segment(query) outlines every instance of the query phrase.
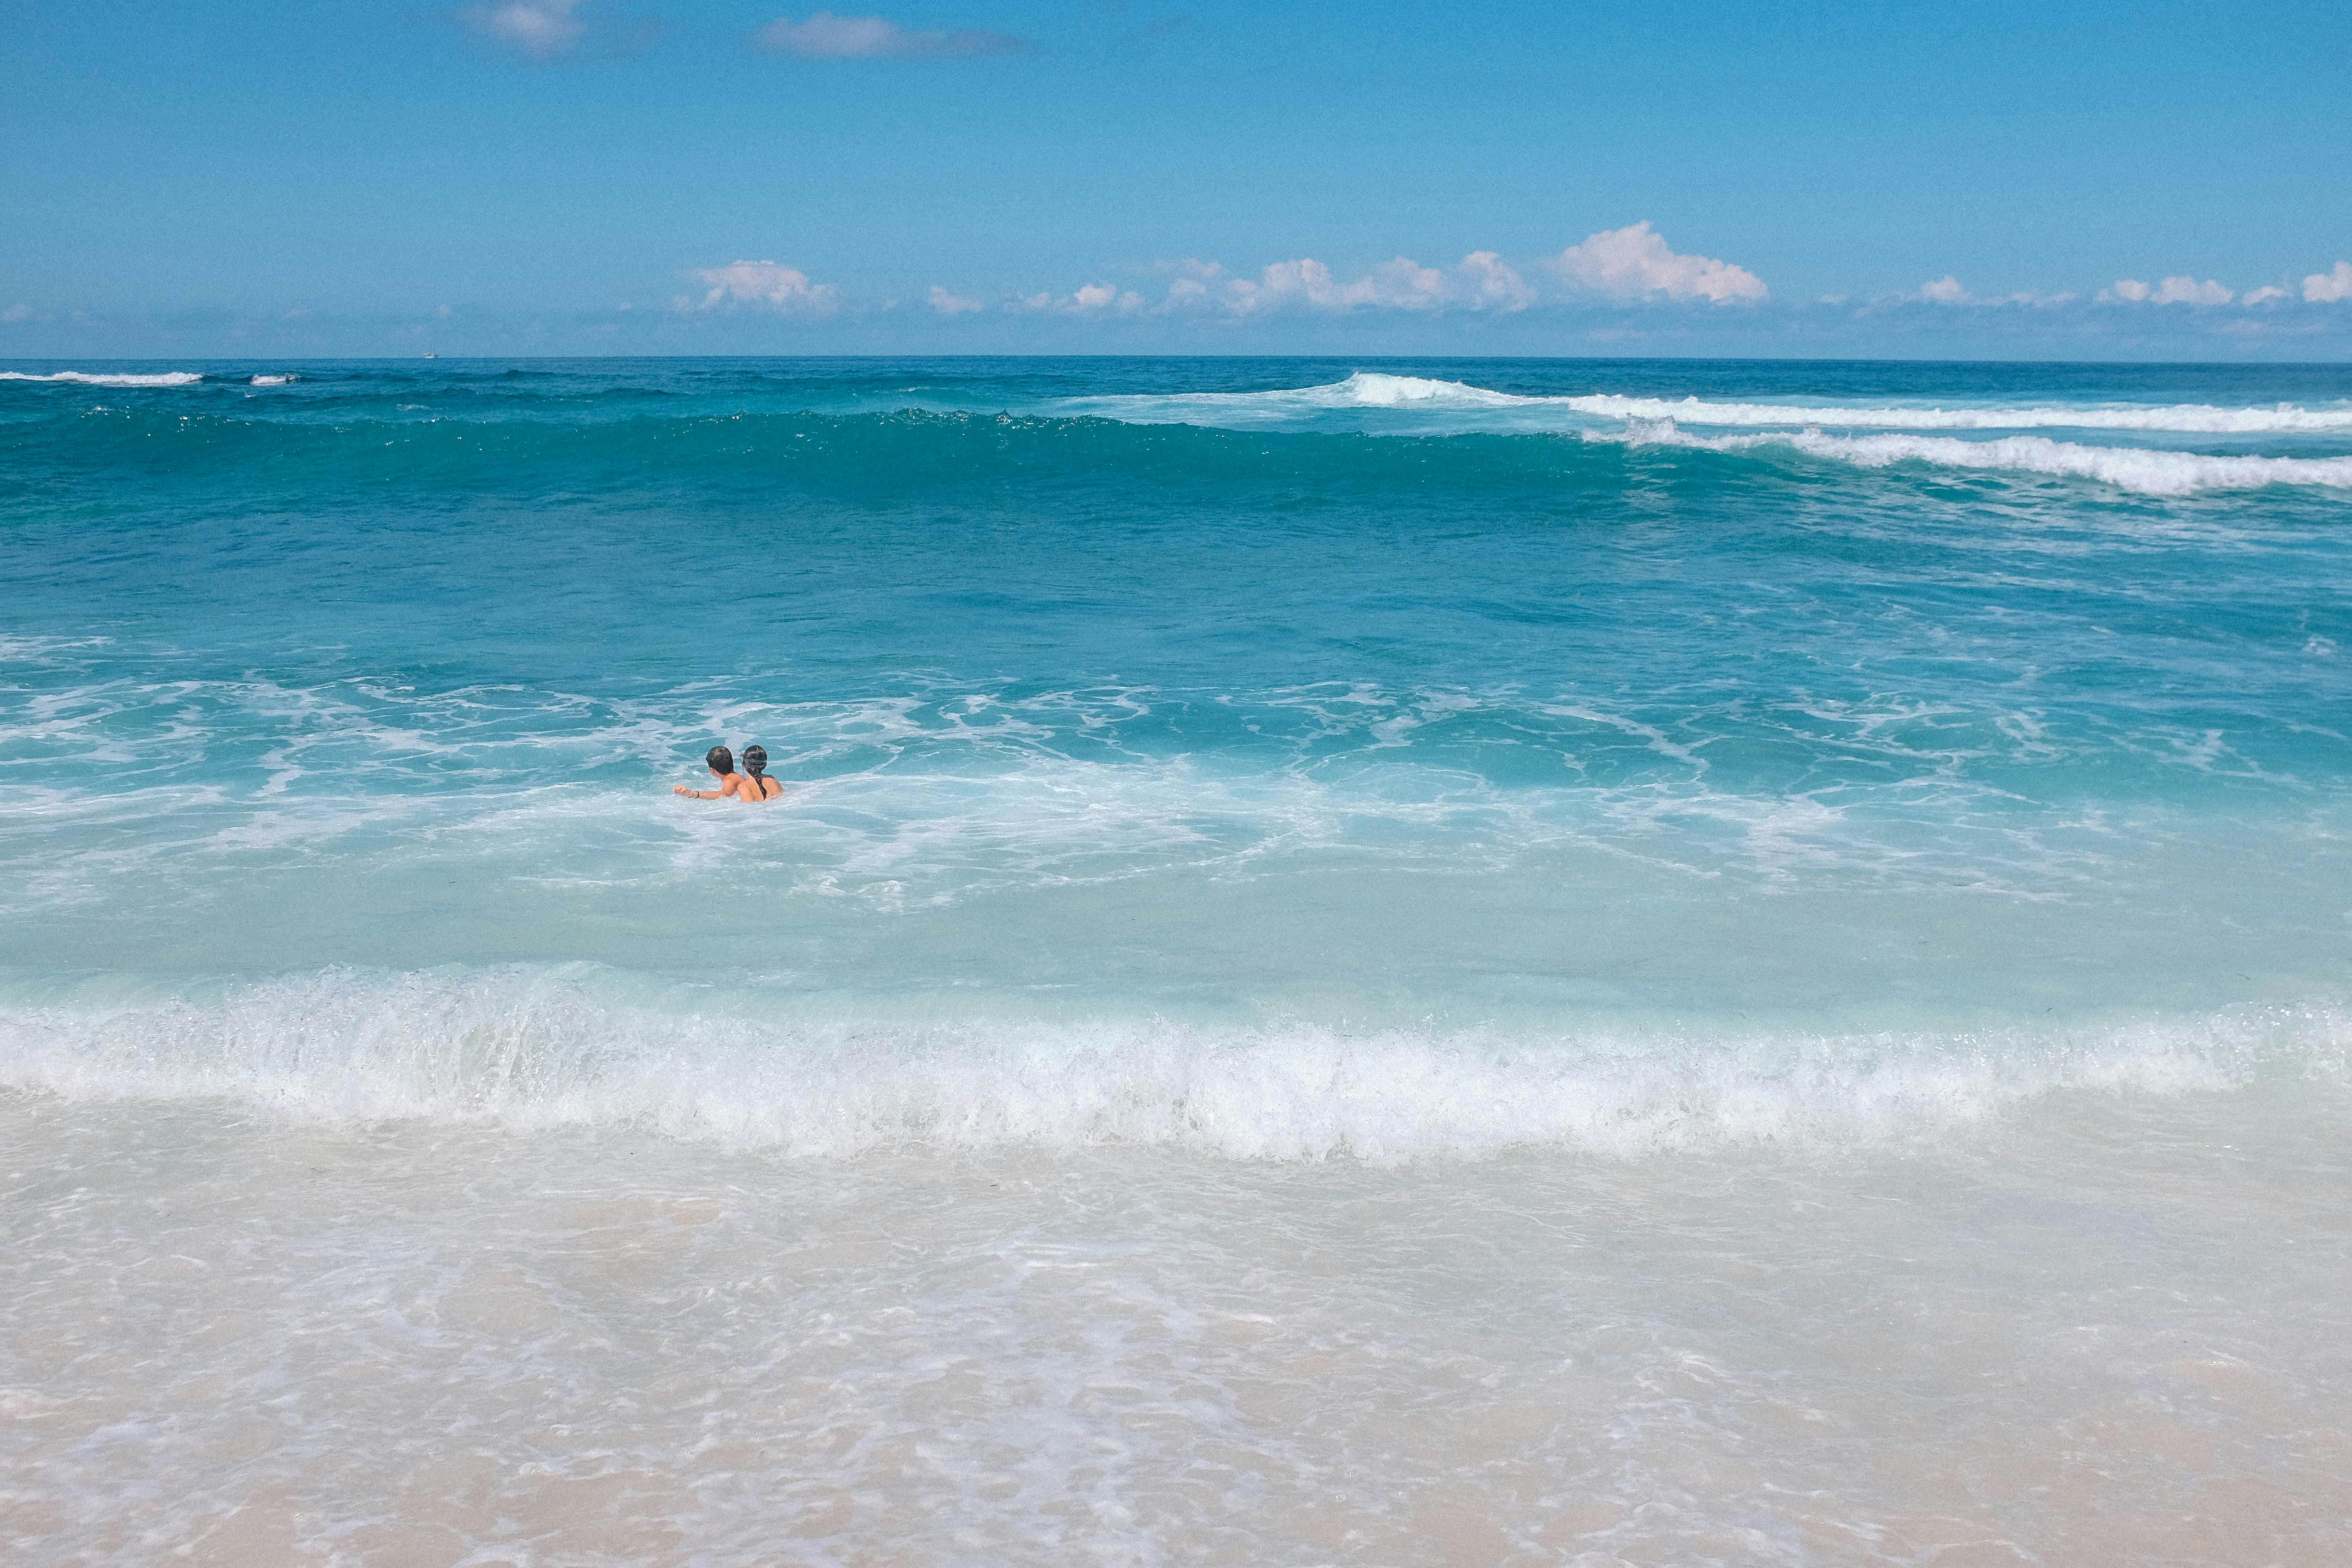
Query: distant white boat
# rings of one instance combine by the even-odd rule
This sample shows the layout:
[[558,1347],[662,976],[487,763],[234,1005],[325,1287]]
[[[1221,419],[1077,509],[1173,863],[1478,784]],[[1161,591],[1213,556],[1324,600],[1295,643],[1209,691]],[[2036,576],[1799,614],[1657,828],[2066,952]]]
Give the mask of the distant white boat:
[[428,359],[437,359],[437,352],[427,352],[423,357]]

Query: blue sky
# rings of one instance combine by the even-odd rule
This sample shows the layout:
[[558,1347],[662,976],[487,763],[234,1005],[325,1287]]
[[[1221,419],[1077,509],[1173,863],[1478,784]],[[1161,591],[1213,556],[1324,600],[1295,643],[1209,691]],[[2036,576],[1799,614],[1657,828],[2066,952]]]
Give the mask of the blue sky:
[[2091,358],[2352,359],[2352,6],[1885,4],[1843,6],[1308,4],[1255,7],[1190,0],[848,0],[841,11],[727,0],[468,0],[461,4],[0,4],[0,356],[598,352],[1035,351],[1875,354]]

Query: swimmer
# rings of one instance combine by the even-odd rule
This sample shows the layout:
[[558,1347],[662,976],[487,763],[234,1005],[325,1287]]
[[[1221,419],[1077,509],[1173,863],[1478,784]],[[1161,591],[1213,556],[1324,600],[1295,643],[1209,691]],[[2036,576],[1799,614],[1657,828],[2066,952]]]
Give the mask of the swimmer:
[[[742,793],[748,781],[744,776],[736,773],[734,759],[730,749],[722,745],[713,747],[706,756],[706,765],[719,783],[718,789],[707,790],[696,789],[684,785],[674,786],[673,794],[702,800],[736,799],[750,798]],[[762,751],[761,761],[764,766],[765,757]]]
[[779,797],[784,792],[782,783],[766,776],[768,756],[763,747],[756,744],[746,748],[741,758],[744,773],[737,797],[748,803],[761,803]]

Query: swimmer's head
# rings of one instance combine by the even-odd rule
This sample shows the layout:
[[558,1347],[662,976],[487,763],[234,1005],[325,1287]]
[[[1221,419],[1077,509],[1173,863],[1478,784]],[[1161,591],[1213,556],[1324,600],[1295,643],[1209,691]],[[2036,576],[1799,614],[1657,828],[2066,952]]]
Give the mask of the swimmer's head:
[[711,771],[721,776],[730,775],[734,769],[734,759],[730,748],[722,745],[713,747],[707,755],[706,761]]
[[768,756],[763,747],[754,745],[746,748],[742,756],[742,764],[746,771],[755,779],[763,774],[768,763]]

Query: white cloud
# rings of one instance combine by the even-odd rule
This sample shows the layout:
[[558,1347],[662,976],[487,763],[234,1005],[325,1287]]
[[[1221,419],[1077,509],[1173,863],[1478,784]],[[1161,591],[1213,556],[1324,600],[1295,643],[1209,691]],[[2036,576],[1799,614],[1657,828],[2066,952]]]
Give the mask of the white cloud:
[[1761,300],[1769,292],[1760,279],[1742,267],[1715,258],[1675,253],[1646,220],[1619,229],[1593,234],[1580,244],[1569,247],[1548,264],[1568,283],[1601,293],[1624,298],[1655,295],[1670,299],[1706,299],[1717,304],[1737,300]]
[[0,322],[16,323],[30,319],[34,314],[33,308],[27,304],[15,303],[0,310]]
[[2184,303],[2198,305],[2218,305],[2230,303],[2234,292],[2210,278],[2200,283],[2189,277],[2167,277],[2162,281],[2150,301],[2156,304]]
[[1300,308],[1327,312],[1344,312],[1372,306],[1412,310],[1433,308],[1444,301],[1444,275],[1401,256],[1380,266],[1362,277],[1342,284],[1326,264],[1309,257],[1273,264],[1265,268],[1258,281],[1234,279],[1227,291],[1229,308],[1241,314]]
[[1367,308],[1431,312],[1449,308],[1512,312],[1534,303],[1535,291],[1493,252],[1473,252],[1450,270],[1427,267],[1402,256],[1380,265],[1360,277],[1342,282],[1326,263],[1309,257],[1271,264],[1255,278],[1231,277],[1217,264],[1195,260],[1163,264],[1163,269],[1179,272],[1160,308],[1165,311],[1213,310],[1238,317],[1301,309],[1339,315]]
[[460,21],[477,32],[541,58],[566,52],[577,44],[584,28],[574,14],[582,0],[500,0],[497,3],[467,6],[457,13]]
[[1046,291],[1013,300],[1007,308],[1026,313],[1048,313],[1096,317],[1110,314],[1129,316],[1139,313],[1144,308],[1144,300],[1133,291],[1121,292],[1109,284],[1089,284],[1058,298]]
[[961,297],[941,286],[934,285],[929,288],[928,303],[930,308],[940,316],[949,317],[982,310],[985,307],[979,301]]
[[709,288],[698,306],[688,305],[703,310],[741,305],[763,306],[785,315],[814,318],[833,315],[840,307],[839,291],[831,284],[813,284],[803,271],[770,261],[740,260],[725,267],[700,270],[696,274]]
[[1097,313],[1118,308],[1123,313],[1131,313],[1141,307],[1140,298],[1130,291],[1122,295],[1108,285],[1089,285],[1077,289],[1070,302],[1070,308],[1082,313]]
[[2019,307],[2047,308],[2072,303],[2079,297],[2072,293],[2043,294],[2027,290],[1999,297],[1978,297],[1968,290],[1949,273],[1943,277],[1922,285],[1915,294],[1895,297],[1899,301],[1911,301],[1954,307],[1985,308]]
[[1526,308],[1534,302],[1535,295],[1517,272],[1500,261],[1496,253],[1483,251],[1467,254],[1454,270],[1460,300],[1469,308],[1511,312]]
[[2161,305],[2183,303],[2204,306],[2228,304],[2234,297],[2232,291],[2213,280],[2200,282],[2188,275],[2164,277],[2156,287],[2137,279],[2120,279],[2098,296],[2099,299]]
[[801,23],[781,18],[753,32],[753,47],[771,52],[814,59],[904,57],[962,57],[1023,52],[1032,47],[1026,40],[1003,34],[976,30],[909,30],[882,16],[849,17],[820,10]]
[[2352,262],[2338,259],[2331,272],[2307,276],[2303,282],[2303,297],[2306,301],[2316,303],[2337,302],[2352,299]]
[[2240,303],[2246,306],[2261,305],[2273,299],[2291,298],[2290,289],[2276,286],[2264,286],[2247,292],[2241,297]]
[[[1349,278],[1313,256],[1268,264],[1254,276],[1237,276],[1218,263],[1196,258],[1159,263],[1156,270],[1174,276],[1152,312],[1249,318],[1285,313],[1345,314],[1360,311],[1518,313],[1541,302],[1541,291],[1495,251],[1473,251],[1450,267],[1432,267],[1401,255]],[[1646,295],[1717,301],[1764,298],[1766,287],[1747,270],[1712,258],[1677,256],[1643,223],[1592,237],[1542,264],[1571,283],[1573,294],[1602,290],[1624,298]],[[1109,284],[1093,284],[1063,298],[1042,292],[1008,301],[1006,309],[1025,313],[1130,314],[1148,308],[1134,292],[1116,293]]]

